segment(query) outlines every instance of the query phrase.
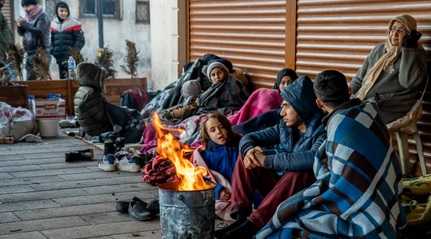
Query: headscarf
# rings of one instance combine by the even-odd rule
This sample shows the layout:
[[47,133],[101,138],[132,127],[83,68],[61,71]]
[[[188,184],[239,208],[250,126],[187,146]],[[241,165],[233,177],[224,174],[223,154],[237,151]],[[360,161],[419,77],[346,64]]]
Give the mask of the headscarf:
[[[400,47],[392,45],[389,38],[389,33],[386,41],[385,46],[386,53],[380,57],[380,58],[375,64],[367,73],[364,78],[362,86],[356,94],[356,97],[362,100],[366,97],[368,93],[377,81],[383,71],[387,70],[387,68],[391,66],[397,61],[400,56]],[[390,20],[388,30],[390,30],[392,26],[395,22],[399,22],[401,24],[411,32],[412,30],[416,30],[416,25],[417,27],[416,21],[412,16],[408,15],[402,15],[394,18]]]
[[274,84],[273,89],[279,89],[279,87],[281,83],[282,78],[286,76],[290,77],[292,81],[296,80],[298,77],[295,71],[291,69],[287,68],[285,68],[281,70],[277,73],[276,79]]

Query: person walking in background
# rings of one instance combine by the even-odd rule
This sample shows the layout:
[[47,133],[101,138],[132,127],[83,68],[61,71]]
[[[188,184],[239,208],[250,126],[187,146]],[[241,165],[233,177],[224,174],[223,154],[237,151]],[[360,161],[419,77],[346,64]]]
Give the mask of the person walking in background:
[[38,4],[36,0],[22,0],[21,4],[25,11],[25,18],[19,17],[16,22],[18,34],[23,37],[23,46],[26,53],[25,67],[27,74],[26,80],[34,80],[34,73],[32,67],[32,60],[35,55],[38,48],[41,48],[49,52],[50,44],[50,30],[49,32],[50,21],[47,14],[43,11],[42,7]]
[[5,0],[0,0],[0,61],[1,61],[5,60],[8,49],[13,43],[14,45],[13,38],[13,34],[4,16],[1,11],[2,7],[4,6]]
[[70,11],[69,7],[66,3],[62,1],[57,3],[55,10],[56,15],[51,23],[51,54],[54,56],[59,67],[59,76],[61,80],[67,78],[68,68],[68,60],[71,55],[71,49],[75,49],[78,53],[82,49],[85,44],[85,40],[83,32],[81,27],[81,23],[77,20],[70,17]]

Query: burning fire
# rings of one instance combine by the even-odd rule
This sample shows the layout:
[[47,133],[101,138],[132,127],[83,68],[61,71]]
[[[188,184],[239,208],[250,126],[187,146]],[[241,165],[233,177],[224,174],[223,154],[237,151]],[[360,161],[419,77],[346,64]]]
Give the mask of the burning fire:
[[194,166],[190,160],[184,154],[193,150],[186,145],[182,145],[170,131],[182,131],[182,129],[168,129],[163,126],[158,115],[154,114],[152,118],[154,122],[152,122],[157,134],[157,154],[161,157],[170,160],[174,165],[176,170],[176,174],[179,179],[179,183],[176,190],[181,191],[189,191],[204,190],[212,188],[216,185],[204,178],[208,178],[209,173],[206,167],[198,166]]

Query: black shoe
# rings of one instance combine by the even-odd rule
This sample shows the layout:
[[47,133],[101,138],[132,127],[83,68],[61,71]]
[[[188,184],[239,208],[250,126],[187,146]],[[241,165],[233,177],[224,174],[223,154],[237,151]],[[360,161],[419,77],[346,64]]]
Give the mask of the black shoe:
[[252,222],[247,219],[241,219],[243,220],[238,220],[232,224],[222,229],[215,231],[215,238],[220,239],[240,239],[238,238],[244,239],[253,238],[253,236],[257,233],[258,229]]
[[65,153],[65,162],[71,163],[69,162],[87,161],[92,161],[94,157],[94,153],[93,149],[84,149],[86,150],[70,151]]
[[130,201],[126,201],[120,200],[118,201],[116,201],[115,206],[116,211],[122,214],[126,214],[128,213],[128,209],[129,207]]
[[154,202],[151,202],[150,205],[140,199],[136,197],[134,197],[130,203],[128,209],[129,216],[130,216],[135,219],[141,221],[146,221],[154,219],[157,215],[158,205],[158,200],[157,203],[157,209],[155,208],[156,206]]

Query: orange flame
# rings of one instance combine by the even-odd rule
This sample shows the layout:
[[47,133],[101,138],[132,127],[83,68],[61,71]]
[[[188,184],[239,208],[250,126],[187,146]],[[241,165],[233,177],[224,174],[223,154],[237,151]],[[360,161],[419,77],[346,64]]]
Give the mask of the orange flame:
[[170,131],[176,131],[181,133],[183,129],[169,129],[163,126],[158,115],[154,114],[152,118],[152,122],[157,134],[157,153],[160,157],[171,160],[175,167],[177,176],[180,180],[176,190],[181,191],[187,191],[204,190],[212,188],[215,186],[212,182],[209,182],[203,178],[209,175],[207,168],[200,166],[194,166],[189,159],[185,157],[185,153],[189,153],[193,150],[187,145],[182,145]]

